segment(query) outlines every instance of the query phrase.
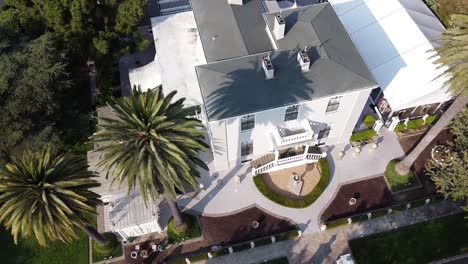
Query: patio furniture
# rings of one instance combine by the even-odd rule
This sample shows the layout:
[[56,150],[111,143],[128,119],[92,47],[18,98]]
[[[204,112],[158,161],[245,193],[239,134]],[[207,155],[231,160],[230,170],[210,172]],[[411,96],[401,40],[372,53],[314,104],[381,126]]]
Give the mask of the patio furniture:
[[135,251],[133,251],[130,253],[130,257],[134,259],[137,259],[138,255],[139,254]]
[[200,183],[199,186],[200,190],[204,191],[205,189],[205,187],[203,183]]
[[379,146],[375,143],[372,143],[370,148],[369,149],[370,152],[374,152],[378,147]]
[[339,151],[337,154],[337,158],[338,160],[342,160],[342,159],[344,156],[344,152],[343,151]]
[[235,183],[241,183],[241,177],[238,175],[237,174],[234,178]]
[[288,183],[288,187],[294,194],[299,195],[300,195],[301,192],[304,184],[303,180],[295,173],[293,173],[289,176]]
[[218,187],[222,187],[223,186],[223,182],[222,179],[218,179],[217,181],[217,185]]
[[352,197],[354,198],[350,198],[349,203],[349,205],[353,205],[356,204],[357,201],[356,198]]
[[142,258],[147,258],[148,257],[148,253],[147,250],[143,250],[140,252],[140,256],[144,257]]
[[362,150],[358,147],[355,147],[353,152],[353,156],[356,157],[358,157],[361,151]]
[[157,251],[157,245],[153,243],[151,243],[151,247],[153,251]]
[[140,250],[140,245],[136,244],[138,245],[135,245],[135,250],[138,251]]

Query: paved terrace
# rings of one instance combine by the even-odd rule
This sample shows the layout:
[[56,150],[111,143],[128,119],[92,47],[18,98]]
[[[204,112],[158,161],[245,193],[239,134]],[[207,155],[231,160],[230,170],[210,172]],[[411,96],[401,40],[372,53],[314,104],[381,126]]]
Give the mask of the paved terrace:
[[[393,132],[388,132],[386,128],[382,128],[378,142],[379,148],[373,152],[369,151],[370,146],[364,146],[359,157],[353,157],[351,145],[346,144],[331,146],[327,157],[330,163],[331,175],[331,180],[327,188],[317,200],[309,207],[302,209],[294,209],[281,206],[269,200],[258,191],[253,181],[250,170],[248,165],[239,166],[227,171],[216,172],[212,156],[208,153],[204,153],[203,157],[211,171],[203,173],[201,180],[206,189],[191,197],[181,196],[178,201],[179,205],[205,215],[213,216],[230,214],[250,206],[256,205],[278,216],[287,218],[297,223],[302,231],[306,234],[317,233],[320,229],[320,215],[332,200],[341,185],[348,183],[382,175],[389,160],[403,156],[404,152]],[[336,153],[345,150],[345,155],[342,160],[336,160]],[[241,176],[242,182],[237,184],[233,178],[237,175]],[[218,184],[218,180],[222,180],[222,185]]]

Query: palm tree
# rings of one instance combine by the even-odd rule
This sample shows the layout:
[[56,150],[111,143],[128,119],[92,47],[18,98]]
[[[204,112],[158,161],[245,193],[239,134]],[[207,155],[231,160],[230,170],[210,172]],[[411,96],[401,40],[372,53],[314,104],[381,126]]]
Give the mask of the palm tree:
[[434,57],[438,57],[435,63],[447,68],[439,77],[447,77],[446,85],[449,87],[449,91],[453,93],[457,97],[453,103],[411,152],[410,154],[397,164],[396,169],[400,175],[408,175],[410,168],[421,153],[450,122],[455,117],[458,112],[462,111],[468,102],[468,48],[468,15],[461,15],[457,14],[451,16],[451,22],[452,28],[446,29],[439,40],[443,45],[435,48],[436,54]]
[[130,96],[119,100],[114,100],[114,105],[110,105],[116,116],[115,118],[100,118],[103,123],[98,131],[93,137],[95,142],[104,142],[97,150],[103,152],[99,166],[108,171],[112,170],[113,178],[120,183],[127,181],[128,192],[138,186],[146,202],[148,198],[156,200],[160,194],[164,195],[171,209],[174,219],[174,224],[179,228],[185,228],[184,221],[176,201],[176,191],[184,192],[187,184],[192,188],[196,188],[195,177],[201,176],[198,167],[208,170],[205,163],[197,157],[199,152],[209,147],[204,141],[205,133],[199,120],[187,117],[194,112],[192,107],[184,108],[184,98],[171,102],[176,92],[172,92],[164,97],[161,86],[143,93],[140,88],[134,88]]
[[0,223],[4,224],[7,230],[10,229],[16,244],[19,236],[27,238],[33,235],[41,246],[45,246],[47,241],[58,241],[68,242],[77,237],[73,227],[77,227],[100,243],[104,243],[105,239],[92,227],[84,216],[86,214],[94,214],[96,205],[100,204],[99,195],[89,190],[89,188],[100,186],[98,182],[92,179],[93,175],[89,172],[86,160],[82,157],[60,154],[53,154],[50,147],[45,147],[40,152],[25,151],[17,157],[12,157],[10,162],[0,169]]

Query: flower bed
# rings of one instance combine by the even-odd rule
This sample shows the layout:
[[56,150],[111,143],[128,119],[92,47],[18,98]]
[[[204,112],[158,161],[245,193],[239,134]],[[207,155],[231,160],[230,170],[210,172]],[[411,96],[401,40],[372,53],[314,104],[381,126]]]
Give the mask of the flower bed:
[[326,158],[322,158],[318,161],[319,167],[320,165],[321,176],[319,181],[313,190],[308,194],[304,196],[300,199],[292,199],[275,192],[266,184],[262,175],[258,175],[254,176],[254,182],[258,190],[267,198],[276,203],[287,207],[296,208],[304,208],[310,206],[322,193],[328,185],[330,177],[330,173],[328,161]]
[[377,132],[372,129],[368,130],[367,130],[359,132],[352,134],[351,139],[350,137],[350,142],[353,147],[357,146],[361,146],[370,143],[375,143],[377,140]]

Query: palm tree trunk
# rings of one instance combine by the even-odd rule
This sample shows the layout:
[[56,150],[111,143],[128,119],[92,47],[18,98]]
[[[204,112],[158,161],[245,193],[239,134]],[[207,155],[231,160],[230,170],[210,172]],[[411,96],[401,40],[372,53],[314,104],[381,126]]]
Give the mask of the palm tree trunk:
[[98,243],[100,244],[104,244],[106,241],[105,237],[98,232],[94,227],[88,225],[84,225],[76,224],[77,227],[87,234]]
[[465,106],[468,102],[468,96],[459,95],[452,104],[447,110],[435,124],[427,133],[414,149],[401,161],[397,164],[396,168],[397,172],[401,175],[408,175],[411,167],[415,161],[419,156],[434,139],[450,122],[459,112],[463,110]]
[[179,228],[183,228],[185,225],[180,209],[177,204],[175,200],[170,194],[166,193],[164,195],[170,207],[171,212],[174,218],[174,222],[175,226]]

